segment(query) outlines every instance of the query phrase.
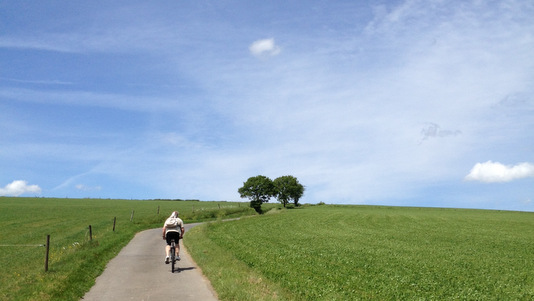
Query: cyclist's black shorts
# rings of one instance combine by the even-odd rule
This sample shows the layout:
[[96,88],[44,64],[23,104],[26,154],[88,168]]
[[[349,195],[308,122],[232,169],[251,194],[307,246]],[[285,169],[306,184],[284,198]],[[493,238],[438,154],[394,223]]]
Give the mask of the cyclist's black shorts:
[[166,237],[167,246],[171,244],[171,239],[174,239],[176,244],[178,244],[180,237],[180,233],[178,232],[167,232]]

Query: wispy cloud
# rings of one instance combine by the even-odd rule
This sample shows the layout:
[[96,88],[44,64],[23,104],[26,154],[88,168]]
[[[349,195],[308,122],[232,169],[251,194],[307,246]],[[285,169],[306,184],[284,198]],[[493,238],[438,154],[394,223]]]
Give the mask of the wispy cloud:
[[18,83],[32,84],[45,85],[71,85],[74,83],[70,82],[55,80],[27,80],[10,78],[0,77],[0,81],[6,81]]
[[74,186],[76,187],[75,188],[82,191],[99,191],[103,188],[100,186],[89,186],[82,184],[78,184]]
[[148,20],[142,24],[130,20],[112,21],[106,18],[115,18],[115,16],[108,16],[102,20],[102,23],[95,23],[94,26],[73,26],[73,28],[62,28],[62,31],[46,31],[41,28],[36,28],[30,33],[12,35],[6,34],[0,34],[0,48],[21,49],[29,49],[63,53],[67,54],[72,53],[113,53],[159,51],[167,52],[164,49],[180,42],[180,33],[163,24]]
[[157,111],[162,112],[172,110],[180,110],[189,106],[190,102],[186,101],[177,102],[167,97],[161,97],[149,96],[145,97],[141,96],[124,94],[104,93],[91,91],[61,90],[58,89],[54,90],[28,89],[24,88],[5,88],[0,90],[0,97],[18,101],[54,105],[63,105],[89,107],[115,108],[116,109],[136,111],[149,112]]
[[422,139],[421,142],[431,138],[441,138],[451,136],[456,136],[461,134],[461,130],[447,130],[443,129],[438,125],[434,123],[429,123],[426,127],[421,130]]

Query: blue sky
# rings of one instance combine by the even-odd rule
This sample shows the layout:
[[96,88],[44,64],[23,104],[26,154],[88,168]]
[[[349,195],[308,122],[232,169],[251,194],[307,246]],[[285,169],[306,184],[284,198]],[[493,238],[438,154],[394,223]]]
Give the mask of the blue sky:
[[496,209],[534,211],[534,5],[533,1],[409,1],[99,1],[0,1],[0,195],[15,196],[76,197],[149,199],[169,198],[240,201],[237,190],[248,177],[294,175],[306,188],[304,203],[365,204]]

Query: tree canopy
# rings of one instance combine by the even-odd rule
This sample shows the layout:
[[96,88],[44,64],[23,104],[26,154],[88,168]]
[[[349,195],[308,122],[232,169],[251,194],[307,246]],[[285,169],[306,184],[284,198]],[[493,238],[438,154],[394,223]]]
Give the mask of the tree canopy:
[[303,185],[299,183],[296,177],[290,175],[286,176],[281,176],[273,181],[269,178],[262,175],[248,178],[247,182],[244,182],[242,187],[237,190],[242,198],[248,198],[250,201],[250,207],[254,208],[257,212],[261,213],[261,205],[266,202],[268,202],[272,197],[276,197],[280,203],[282,203],[284,207],[291,201],[297,206],[300,198],[302,197],[305,189]]
[[254,208],[258,213],[261,213],[261,206],[264,202],[268,202],[275,194],[273,181],[269,178],[262,175],[257,176],[248,178],[248,179],[238,191],[242,199],[243,198],[248,198],[250,201],[250,207]]
[[285,208],[289,201],[293,201],[296,207],[298,205],[298,201],[302,196],[304,192],[304,186],[299,183],[298,179],[290,175],[282,176],[275,179],[273,183],[275,190],[275,196],[278,200]]

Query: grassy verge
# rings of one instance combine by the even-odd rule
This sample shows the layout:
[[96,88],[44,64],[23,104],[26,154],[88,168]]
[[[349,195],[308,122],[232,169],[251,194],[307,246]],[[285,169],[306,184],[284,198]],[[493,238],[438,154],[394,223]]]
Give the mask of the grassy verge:
[[[97,276],[101,274],[107,263],[111,259],[141,230],[161,227],[165,218],[174,210],[178,210],[186,223],[255,214],[253,209],[242,203],[185,201],[149,201],[127,200],[77,199],[14,198],[0,197],[0,300],[78,300],[92,287]],[[45,248],[39,245],[45,244],[47,235],[51,236],[49,262],[49,271],[44,273]],[[90,241],[89,224],[92,228],[92,239]],[[113,231],[113,222],[116,217],[115,231]]]
[[212,224],[205,224],[191,229],[186,235],[184,243],[188,250],[194,257],[197,264],[202,267],[204,273],[210,280],[218,295],[221,300],[287,300],[291,295],[286,292],[275,282],[265,278],[259,273],[234,256],[231,252],[215,243],[209,239],[208,234],[214,225]]
[[260,293],[266,291],[276,292],[274,299],[287,300],[463,300],[534,300],[534,213],[467,210],[349,206],[315,206],[303,209],[287,210],[278,214],[212,224],[191,233],[187,240],[187,246],[223,300],[273,300],[272,295]]

